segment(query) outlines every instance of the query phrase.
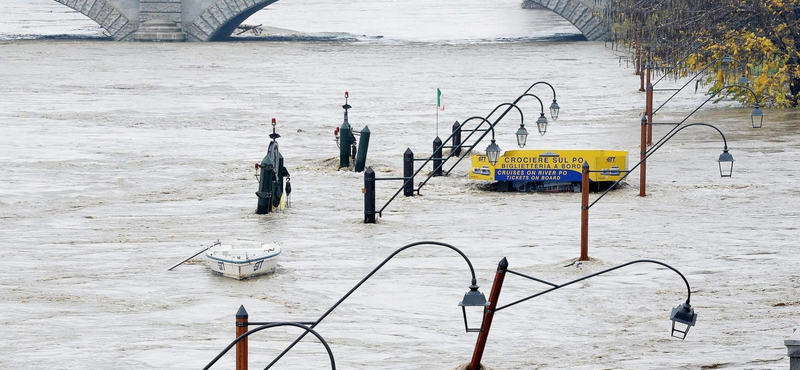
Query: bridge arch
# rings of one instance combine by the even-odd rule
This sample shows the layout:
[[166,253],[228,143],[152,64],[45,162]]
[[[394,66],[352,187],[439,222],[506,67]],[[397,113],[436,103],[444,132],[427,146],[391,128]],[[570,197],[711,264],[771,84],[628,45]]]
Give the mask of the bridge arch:
[[97,23],[103,28],[117,41],[128,41],[133,39],[133,35],[138,26],[133,22],[116,7],[105,0],[54,0],[57,2],[67,6],[85,15]]
[[606,37],[610,30],[606,22],[603,21],[602,10],[604,1],[586,0],[526,0],[526,2],[537,4],[554,12],[568,21],[577,28],[589,41],[602,40]]
[[184,23],[184,29],[190,41],[218,41],[229,37],[238,26],[253,14],[278,0],[218,0],[207,8],[196,18],[188,24]]

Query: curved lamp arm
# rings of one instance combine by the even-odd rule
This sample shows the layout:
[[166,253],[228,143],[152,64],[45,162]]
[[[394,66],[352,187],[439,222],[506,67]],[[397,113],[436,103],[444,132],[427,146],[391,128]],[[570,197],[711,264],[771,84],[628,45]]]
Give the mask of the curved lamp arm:
[[[716,62],[725,58],[726,57],[719,58],[709,63],[691,78],[657,108],[650,114],[655,114],[669,102],[673,98],[678,94],[696,78],[707,70]],[[654,89],[652,88],[667,75],[665,74],[658,80],[654,83],[647,87],[650,89]],[[743,63],[734,57],[730,59],[735,60],[741,64]],[[757,103],[758,99],[754,93],[754,97]]]
[[[650,85],[654,86],[660,82],[668,75],[674,70],[678,68],[680,64],[686,61],[690,56],[694,55],[694,51],[696,51],[699,47],[693,51],[688,54],[672,68],[668,71],[664,72],[664,74],[657,80]],[[719,61],[725,59],[725,57],[731,57],[727,56],[718,58],[711,61],[698,73],[693,77],[690,81],[697,77],[701,73],[709,68],[714,64]],[[737,59],[731,58],[731,59],[735,60],[741,64],[741,61]]]
[[[513,108],[517,109],[520,115],[521,119],[520,125],[524,125],[524,118],[522,110],[514,103],[502,103],[495,108],[487,117],[487,118],[491,116],[495,111],[501,107],[505,106],[509,106],[507,111]],[[487,120],[484,121],[489,122],[489,126],[492,134],[492,140],[495,140],[495,133],[494,126],[499,123],[500,119],[499,119],[492,123]],[[541,99],[540,102],[541,104]]]
[[[656,260],[636,260],[621,265],[588,275],[563,284],[553,286],[553,287],[503,306],[496,309],[495,312],[515,305],[536,297],[549,293],[553,291],[573,284],[591,278],[628,266],[639,263],[651,263],[663,266],[677,273],[683,280],[687,289],[687,295],[686,304],[689,304],[691,295],[691,290],[688,281],[681,272],[667,264]],[[539,279],[532,278],[527,276],[521,275],[528,278],[541,282]]]
[[753,95],[756,101],[756,105],[760,107],[760,103],[758,101],[758,96],[752,88],[742,85],[730,85],[724,86],[718,90],[714,92],[702,103],[681,121],[663,137],[659,140],[647,151],[648,153],[653,150],[664,140],[677,129],[680,125],[684,123],[695,113],[713,98],[718,95],[723,91],[732,88],[743,88]]
[[525,93],[521,96],[528,94],[533,87],[539,84],[544,84],[548,86],[549,86],[553,93],[553,100],[557,100],[555,88],[549,83],[544,81],[539,81],[534,83],[525,91]]
[[536,98],[539,102],[540,104],[541,114],[544,114],[544,108],[542,100],[537,96],[533,94],[527,93],[526,93],[522,95],[516,100],[521,100],[522,97],[524,97],[528,96]]
[[[345,300],[396,255],[405,250],[416,246],[425,245],[432,245],[445,247],[451,249],[459,254],[466,262],[470,270],[472,279],[470,284],[477,287],[476,277],[473,266],[467,256],[459,249],[447,243],[432,241],[419,241],[404,246],[398,249],[390,255],[369,273],[358,283],[313,323],[310,327],[312,329],[318,325],[323,320]],[[302,334],[272,361],[265,368],[265,370],[270,368],[300,341],[309,332],[307,331]]]
[[[653,85],[657,84],[659,82],[670,73],[677,68],[697,51],[702,47],[714,40],[710,39],[705,41],[698,45],[687,54],[684,58],[677,62],[675,66],[664,73],[661,78],[658,79]],[[732,35],[725,39],[720,43],[725,44],[730,40],[736,36]]]
[[280,322],[276,323],[272,323],[260,326],[254,329],[249,330],[238,337],[232,342],[208,364],[202,370],[207,370],[210,368],[223,356],[238,343],[242,340],[255,333],[265,329],[284,326],[294,326],[305,330],[305,334],[312,333],[324,346],[328,354],[331,364],[331,369],[334,370],[336,369],[334,357],[331,348],[321,335],[308,326],[299,323],[291,322]]
[[613,184],[588,206],[590,208],[607,194],[611,190],[613,189],[626,178],[638,167],[644,162],[662,146],[679,132],[686,128],[694,126],[706,126],[715,129],[722,137],[724,144],[724,151],[728,151],[727,141],[725,135],[715,126],[705,123],[693,123],[677,127],[671,131],[655,144],[647,153],[644,159],[641,160],[629,170],[618,180]]
[[[494,127],[501,121],[512,108],[516,108],[520,114],[521,120],[521,125],[524,125],[524,120],[522,110],[515,104],[518,102],[519,98],[513,103],[504,103],[499,105],[493,109],[484,121],[487,122],[489,117],[491,117],[500,107],[509,106],[493,123],[489,122],[490,131],[492,132],[492,141],[494,141],[495,135]],[[452,170],[455,169],[458,164],[471,153],[474,146],[484,138],[488,132],[488,131],[482,134],[475,142],[475,144],[468,146],[469,148],[464,154],[459,157],[456,161],[445,173],[445,175],[449,175]],[[467,137],[462,139],[462,143],[468,142],[469,138],[477,131],[473,130]],[[473,117],[469,119],[482,119],[482,117]],[[459,127],[463,127],[463,123],[462,125]],[[397,193],[399,193],[399,189]]]
[[[411,176],[410,178],[404,180],[403,186],[400,187],[380,209],[376,213],[382,216],[382,212],[399,194],[408,183],[412,182],[415,177],[424,169],[427,164],[433,160],[433,156],[431,156],[422,163]],[[490,122],[485,118],[479,116],[475,116],[469,118],[460,124],[459,128],[463,128],[466,123],[474,119],[481,119],[483,125],[483,122],[489,123],[490,127],[492,126],[491,122]],[[474,133],[476,131],[472,131],[467,137],[463,139],[462,143],[466,142]],[[444,143],[452,139],[453,135],[452,133],[451,136],[441,144],[443,148]],[[429,176],[419,188],[426,183],[430,178]],[[455,165],[446,173],[448,174],[455,166]],[[470,149],[465,155],[471,151],[471,147]],[[442,165],[443,167],[444,161],[443,160]],[[459,163],[457,161],[456,165]]]
[[[461,129],[469,122],[473,120],[481,120],[481,124],[486,123],[488,123],[490,127],[492,127],[492,123],[486,118],[478,116],[474,116],[467,119],[462,123],[460,124],[459,128]],[[472,134],[476,131],[472,131],[466,138],[461,141],[464,142],[469,139]]]

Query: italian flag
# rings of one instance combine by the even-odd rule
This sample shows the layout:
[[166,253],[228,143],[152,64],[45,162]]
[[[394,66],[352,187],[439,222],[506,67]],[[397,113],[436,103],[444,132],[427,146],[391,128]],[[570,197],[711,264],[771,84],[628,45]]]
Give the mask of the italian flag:
[[437,106],[440,111],[444,111],[445,110],[445,106],[443,102],[442,101],[442,94],[441,90],[437,88]]

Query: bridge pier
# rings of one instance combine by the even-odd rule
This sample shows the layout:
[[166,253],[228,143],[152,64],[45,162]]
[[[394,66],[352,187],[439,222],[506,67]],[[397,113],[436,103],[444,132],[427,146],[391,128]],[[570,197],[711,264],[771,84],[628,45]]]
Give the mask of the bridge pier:
[[182,21],[182,0],[140,0],[139,23],[137,31],[134,35],[134,40],[139,41],[156,41],[165,42],[186,41],[186,35],[183,31],[180,25]]
[[176,22],[168,19],[151,19],[141,24],[134,36],[134,40],[139,41],[164,42],[180,42],[186,40],[186,35],[178,25]]

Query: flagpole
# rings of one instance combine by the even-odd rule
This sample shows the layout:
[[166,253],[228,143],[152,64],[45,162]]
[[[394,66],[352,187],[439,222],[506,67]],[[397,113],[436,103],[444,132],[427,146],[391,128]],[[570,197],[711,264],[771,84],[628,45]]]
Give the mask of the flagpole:
[[437,104],[435,108],[436,110],[436,137],[438,137],[438,128],[439,124],[438,115],[439,110],[438,101],[438,96],[437,98]]

